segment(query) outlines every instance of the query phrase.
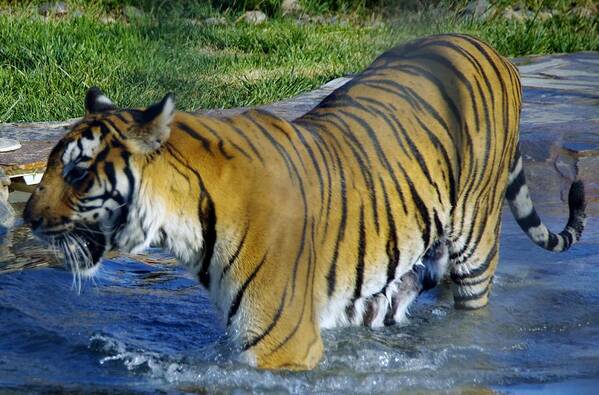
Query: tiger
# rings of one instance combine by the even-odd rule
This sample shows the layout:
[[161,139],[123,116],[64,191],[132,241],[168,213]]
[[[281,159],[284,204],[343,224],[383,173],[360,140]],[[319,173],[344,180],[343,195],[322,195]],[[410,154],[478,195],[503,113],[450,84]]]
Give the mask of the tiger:
[[82,276],[94,275],[103,256],[112,251],[137,252],[156,245],[170,251],[203,285],[226,323],[226,332],[241,361],[262,369],[308,370],[316,367],[324,353],[321,330],[349,326],[382,327],[404,322],[409,305],[424,291],[443,281],[450,282],[456,309],[476,309],[486,307],[499,257],[499,237],[504,197],[520,227],[536,245],[551,251],[565,251],[580,239],[585,223],[584,184],[578,179],[571,184],[568,200],[569,218],[563,231],[553,234],[541,221],[533,205],[525,179],[519,141],[522,88],[517,68],[489,45],[467,34],[443,34],[416,39],[382,53],[369,67],[329,95],[304,115],[291,122],[262,109],[250,109],[238,115],[218,117],[177,111],[173,93],[146,108],[120,109],[96,86],[87,91],[84,117],[75,123],[51,151],[43,178],[25,206],[23,217],[35,235],[59,247],[75,273]]

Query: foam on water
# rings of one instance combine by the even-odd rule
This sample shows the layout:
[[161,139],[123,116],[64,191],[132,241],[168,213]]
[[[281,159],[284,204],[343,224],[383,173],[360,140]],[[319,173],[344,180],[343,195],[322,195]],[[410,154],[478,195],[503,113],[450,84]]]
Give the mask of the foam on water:
[[[122,342],[108,336],[99,334],[92,337],[90,347],[107,355],[100,359],[100,364],[119,363],[130,371],[145,375],[159,387],[170,384],[180,388],[199,388],[210,391],[244,390],[265,392],[282,390],[293,393],[318,392],[346,392],[351,388],[352,392],[373,393],[395,392],[398,386],[415,385],[416,381],[396,374],[420,371],[428,371],[433,372],[446,362],[448,350],[439,353],[414,356],[396,352],[369,350],[353,355],[334,353],[315,371],[302,373],[261,371],[236,362],[231,358],[220,358],[215,355],[210,358],[200,360],[166,357],[156,352],[132,349]],[[450,388],[453,382],[437,383],[431,381],[429,388]]]

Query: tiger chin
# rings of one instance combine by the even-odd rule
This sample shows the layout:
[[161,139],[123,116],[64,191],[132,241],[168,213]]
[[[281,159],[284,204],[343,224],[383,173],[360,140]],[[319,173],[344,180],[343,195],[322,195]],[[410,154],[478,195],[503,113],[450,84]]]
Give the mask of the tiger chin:
[[311,369],[318,363],[324,352],[320,329],[353,325],[380,327],[404,321],[408,307],[418,294],[447,278],[451,283],[457,308],[475,309],[486,306],[499,256],[499,234],[504,197],[521,228],[535,244],[552,251],[565,251],[580,238],[586,220],[583,182],[573,182],[569,197],[570,214],[566,227],[558,234],[550,232],[537,215],[529,195],[518,145],[518,131],[522,94],[517,68],[486,44],[470,36],[453,34],[427,37],[387,51],[350,82],[333,92],[311,111],[291,122],[259,109],[224,118],[177,112],[172,94],[145,109],[119,109],[97,87],[87,91],[84,115],[51,151],[44,177],[25,207],[24,218],[37,236],[57,245],[76,274],[96,269],[103,255],[112,250],[135,252],[156,244],[170,250],[203,283],[226,321],[231,339],[248,363],[266,369]]

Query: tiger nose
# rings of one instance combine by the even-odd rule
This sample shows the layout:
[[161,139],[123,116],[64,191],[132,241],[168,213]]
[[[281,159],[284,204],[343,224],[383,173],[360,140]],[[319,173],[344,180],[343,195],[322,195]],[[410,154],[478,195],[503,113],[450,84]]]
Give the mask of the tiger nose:
[[42,223],[42,219],[40,218],[35,218],[37,219],[32,219],[28,222],[31,228],[31,229],[35,231],[38,227],[39,228]]
[[40,217],[34,217],[32,213],[31,205],[31,201],[30,199],[27,203],[22,215],[24,222],[34,230],[38,228],[42,223],[42,218]]

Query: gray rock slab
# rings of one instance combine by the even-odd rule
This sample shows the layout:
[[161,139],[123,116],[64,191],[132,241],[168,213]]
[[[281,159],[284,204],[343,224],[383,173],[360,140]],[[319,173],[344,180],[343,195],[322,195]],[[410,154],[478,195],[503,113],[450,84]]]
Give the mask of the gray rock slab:
[[15,217],[15,212],[11,205],[8,203],[10,179],[4,172],[5,171],[0,167],[0,235],[4,234],[8,228],[9,228],[13,225]]
[[520,135],[521,147],[524,156],[527,161],[527,175],[533,198],[538,202],[549,201],[557,191],[564,202],[567,198],[567,191],[572,180],[578,177],[584,181],[589,207],[589,214],[598,215],[599,209],[599,52],[583,52],[581,53],[513,59],[519,68],[524,88],[523,104]]
[[8,152],[16,150],[22,147],[18,140],[2,138],[0,138],[0,152]]

